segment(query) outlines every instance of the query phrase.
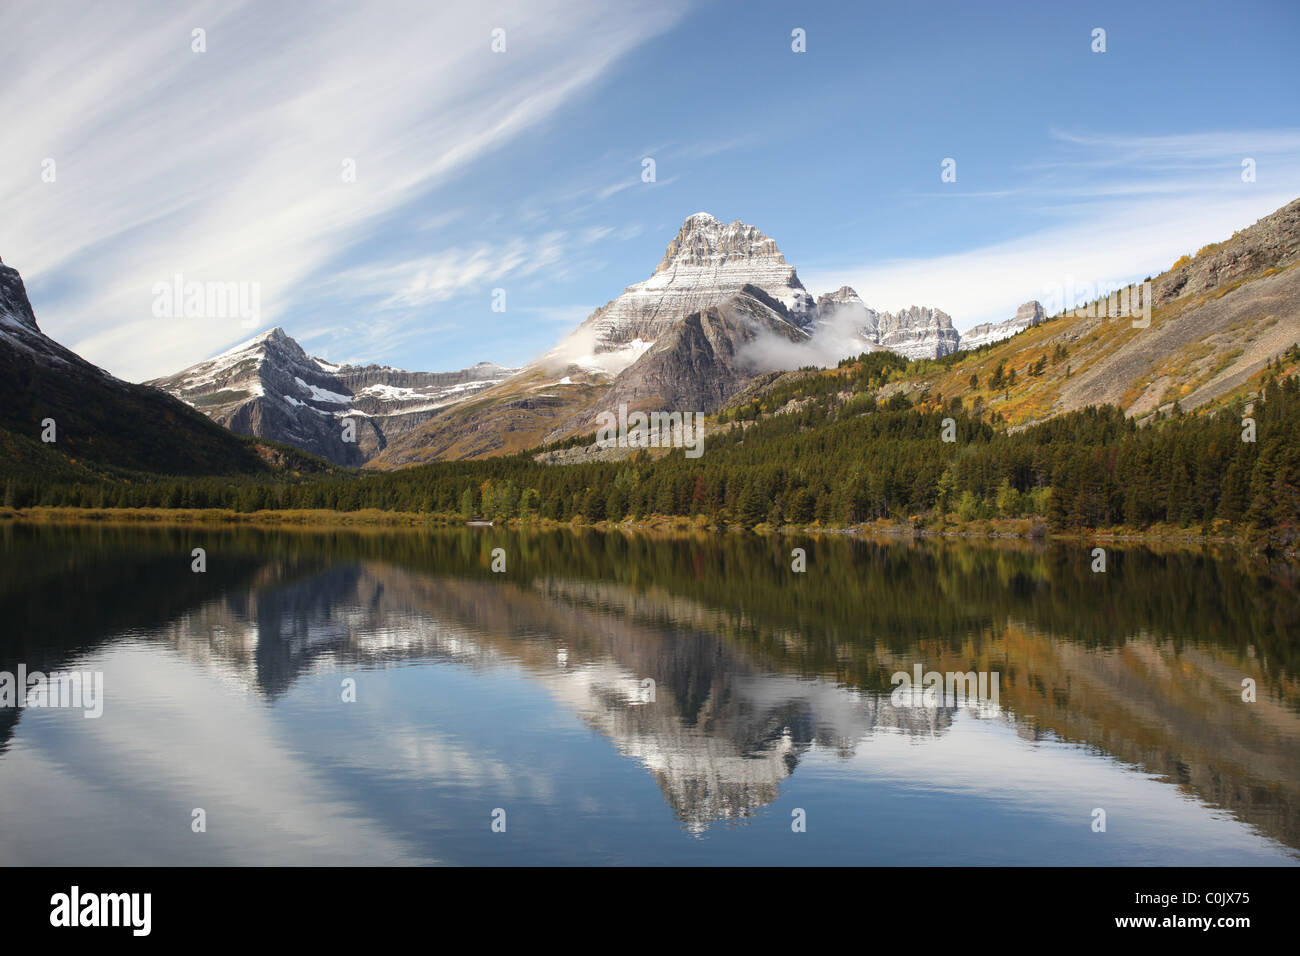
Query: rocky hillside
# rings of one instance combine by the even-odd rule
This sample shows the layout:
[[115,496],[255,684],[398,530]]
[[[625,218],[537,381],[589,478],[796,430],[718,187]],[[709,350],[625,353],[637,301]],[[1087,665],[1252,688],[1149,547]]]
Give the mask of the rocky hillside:
[[1194,255],[1185,256],[1154,281],[1154,298],[1158,306],[1183,298],[1199,296],[1217,290],[1228,290],[1238,282],[1288,268],[1300,260],[1300,200],[1296,200],[1250,227],[1240,230],[1227,240],[1203,248]]
[[[1013,429],[1091,405],[1114,404],[1141,422],[1157,412],[1217,408],[1239,399],[1249,402],[1256,393],[1270,363],[1281,361],[1284,373],[1296,371],[1288,352],[1300,339],[1300,199],[1226,239],[1184,257],[1150,281],[1154,304],[1148,325],[1130,315],[1118,315],[1114,300],[1100,300],[1074,312],[1043,319],[1037,303],[1026,303],[1012,320],[979,331],[987,345],[934,361],[921,361],[892,373],[880,397],[901,392],[918,401],[956,400]],[[765,395],[796,393],[800,387],[793,374],[778,377],[750,399],[763,404]],[[993,338],[999,330],[1017,332],[1001,342]],[[963,344],[977,345],[972,334]]]

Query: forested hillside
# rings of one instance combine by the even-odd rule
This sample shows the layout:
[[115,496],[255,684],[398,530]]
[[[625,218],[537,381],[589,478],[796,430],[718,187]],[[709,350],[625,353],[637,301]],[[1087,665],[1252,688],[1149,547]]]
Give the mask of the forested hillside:
[[[90,483],[7,482],[4,504],[256,509],[383,509],[468,517],[609,521],[688,515],[710,524],[843,527],[883,518],[911,520],[1041,517],[1051,530],[1169,525],[1215,530],[1261,529],[1283,544],[1296,540],[1300,527],[1300,379],[1278,371],[1300,358],[1298,347],[1270,366],[1257,401],[1199,416],[1176,409],[1142,427],[1113,406],[1083,409],[1018,431],[998,430],[955,399],[934,396],[916,407],[900,392],[880,406],[871,393],[827,391],[817,375],[777,413],[746,422],[757,411],[741,406],[706,438],[704,456],[687,460],[679,450],[641,450],[629,459],[562,466],[542,464],[531,455],[429,465],[391,473],[332,476],[289,484],[212,478]],[[899,359],[875,353],[842,369],[844,382],[877,383]]]

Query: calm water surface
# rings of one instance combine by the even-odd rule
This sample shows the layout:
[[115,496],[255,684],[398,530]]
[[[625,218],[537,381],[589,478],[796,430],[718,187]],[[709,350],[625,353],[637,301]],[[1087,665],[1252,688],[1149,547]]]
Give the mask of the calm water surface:
[[[0,527],[0,671],[102,671],[104,715],[87,720],[79,709],[0,708],[0,864],[1293,864],[1300,860],[1300,599],[1292,571],[1230,559],[1112,550],[1107,574],[1092,574],[1089,550],[714,536],[682,540],[471,529],[439,533],[329,533]],[[891,674],[923,669],[998,671],[999,701],[946,707],[894,707]],[[790,548],[807,549],[807,573],[790,572]],[[207,549],[207,573],[190,571],[192,548]],[[492,550],[505,548],[507,572],[492,573]],[[1256,680],[1257,701],[1241,701],[1242,678]],[[193,809],[206,811],[206,833],[191,832]],[[1106,810],[1106,832],[1093,832],[1094,808]],[[504,810],[505,833],[491,830],[495,810]]]

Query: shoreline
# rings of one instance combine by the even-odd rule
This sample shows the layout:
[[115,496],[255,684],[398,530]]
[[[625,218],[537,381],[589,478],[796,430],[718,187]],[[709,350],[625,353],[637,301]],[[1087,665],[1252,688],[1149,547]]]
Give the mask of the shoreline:
[[[1246,554],[1261,554],[1265,551],[1243,534],[1209,534],[1193,529],[1162,526],[1140,531],[1126,528],[1092,529],[1064,532],[1049,532],[1041,519],[981,519],[965,522],[931,521],[928,525],[886,520],[847,526],[769,526],[763,523],[751,528],[713,523],[702,517],[666,516],[634,521],[564,522],[543,518],[513,519],[489,525],[457,515],[368,509],[349,512],[329,510],[267,510],[240,512],[224,509],[96,508],[34,506],[20,509],[0,508],[0,527],[9,522],[31,525],[62,525],[184,527],[240,527],[289,530],[439,530],[470,527],[489,527],[502,530],[576,530],[617,531],[655,535],[752,533],[763,536],[805,536],[840,535],[871,539],[955,540],[1024,543],[1032,546],[1053,543],[1097,543],[1196,550],[1224,548]],[[1275,551],[1286,558],[1300,558],[1300,550]]]

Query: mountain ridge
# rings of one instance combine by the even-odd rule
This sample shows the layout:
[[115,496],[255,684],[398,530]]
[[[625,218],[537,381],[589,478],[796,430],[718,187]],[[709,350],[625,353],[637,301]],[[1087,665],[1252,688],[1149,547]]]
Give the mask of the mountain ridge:
[[[1011,320],[993,324],[1007,330],[1024,325],[1008,337],[978,344],[909,371],[897,370],[875,394],[882,401],[900,393],[915,401],[959,400],[977,412],[1013,430],[1091,406],[1114,405],[1139,422],[1178,410],[1215,409],[1240,400],[1247,408],[1272,362],[1300,340],[1300,202],[1299,198],[1221,241],[1182,258],[1150,280],[1153,303],[1148,322],[1131,315],[1114,315],[1114,301],[1104,298],[1055,316],[1040,316],[1035,302],[1025,303]],[[757,407],[790,400],[804,387],[796,374],[787,372],[744,396]]]
[[[620,295],[597,309],[568,336],[511,380],[487,390],[442,419],[414,429],[367,463],[367,467],[392,468],[431,460],[508,453],[566,438],[587,427],[600,412],[626,402],[630,408],[712,412],[755,376],[771,370],[774,354],[799,363],[812,359],[797,347],[817,340],[825,316],[771,237],[738,219],[725,224],[707,212],[687,216],[649,278],[626,287]],[[960,337],[946,312],[914,306],[895,314],[870,312],[878,327],[883,316],[885,347],[901,349],[912,355],[945,354],[956,349]]]
[[37,478],[55,476],[92,479],[103,471],[144,471],[173,475],[263,475],[287,467],[319,471],[325,464],[295,450],[240,438],[159,389],[121,381],[41,332],[19,271],[0,262],[0,443],[4,448],[4,472]]
[[[1138,341],[1094,306],[1091,316],[1047,317],[1040,302],[1030,299],[1005,321],[977,324],[962,335],[940,308],[912,306],[894,313],[875,311],[848,285],[813,299],[771,237],[737,219],[727,225],[705,212],[686,217],[651,276],[597,309],[556,347],[519,370],[486,363],[451,372],[413,372],[382,365],[337,365],[310,356],[279,326],[180,372],[144,384],[164,390],[237,434],[284,442],[342,465],[388,469],[432,460],[508,454],[569,439],[587,429],[599,413],[626,403],[632,410],[716,411],[741,394],[761,403],[762,389],[784,388],[783,367],[824,364],[826,353],[846,357],[884,349],[916,362],[940,361],[939,371],[918,370],[911,381],[890,382],[893,392],[972,393],[973,400],[1014,427],[1089,404],[1115,403],[1136,415],[1149,415],[1181,400],[1190,408],[1239,388],[1291,337],[1300,285],[1290,269],[1300,258],[1299,199],[1228,238],[1183,258],[1152,280],[1156,317],[1151,333]],[[29,353],[47,366],[65,365],[115,390],[125,385],[41,334],[18,273],[0,263],[0,333],[12,353]],[[1266,309],[1261,329],[1249,326],[1257,309]],[[343,438],[345,419],[356,428],[355,442]]]
[[515,370],[484,362],[467,369],[445,373],[413,372],[380,365],[336,365],[311,356],[279,326],[173,375],[146,382],[173,395],[237,434],[285,442],[340,465],[358,467],[383,449],[389,441],[435,416],[440,410],[512,374]]

